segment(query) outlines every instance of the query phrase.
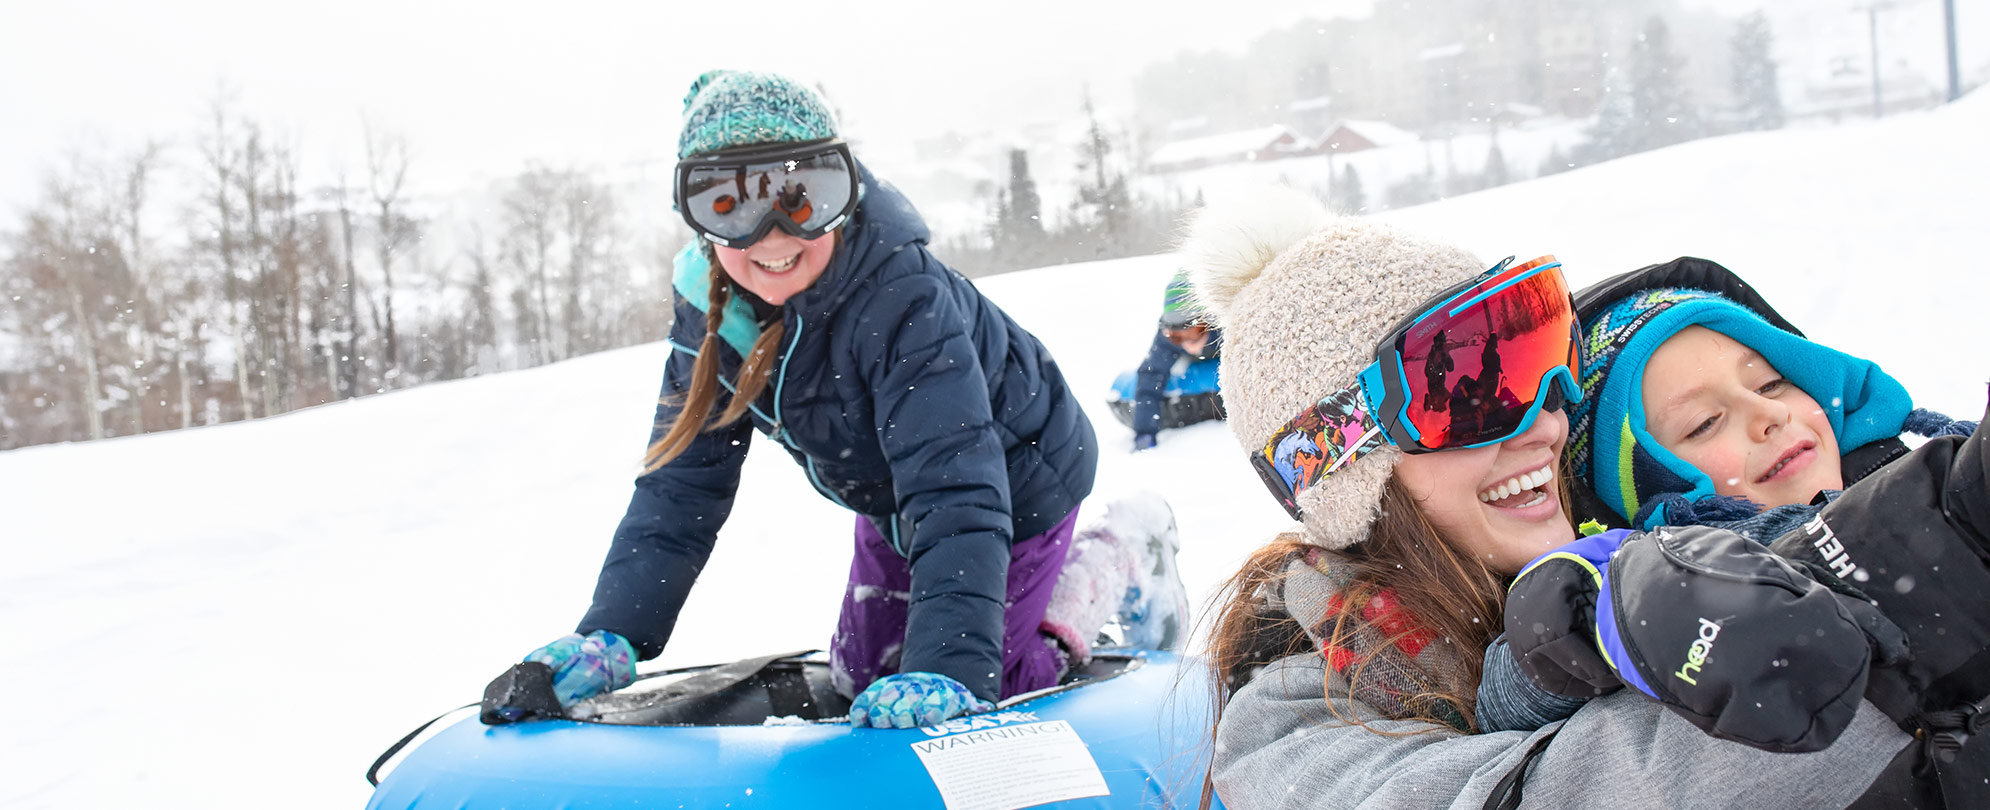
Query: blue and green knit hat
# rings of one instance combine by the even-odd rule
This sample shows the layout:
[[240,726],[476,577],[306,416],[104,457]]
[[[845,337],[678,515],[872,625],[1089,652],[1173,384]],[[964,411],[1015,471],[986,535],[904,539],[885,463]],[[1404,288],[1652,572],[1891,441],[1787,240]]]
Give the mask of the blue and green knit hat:
[[1164,293],[1162,312],[1159,319],[1161,325],[1166,328],[1178,328],[1187,326],[1196,321],[1200,312],[1195,302],[1186,269],[1181,269],[1173,276]]
[[1668,524],[1660,496],[1679,495],[1689,504],[1716,494],[1711,478],[1664,448],[1648,433],[1642,395],[1642,375],[1651,356],[1667,339],[1688,326],[1698,325],[1721,333],[1756,351],[1825,410],[1842,453],[1900,434],[1913,405],[1904,387],[1874,363],[1839,352],[1773,326],[1755,311],[1713,292],[1683,288],[1644,289],[1622,298],[1584,325],[1581,352],[1583,401],[1571,411],[1571,436],[1565,454],[1578,486],[1588,486],[1602,503],[1641,530]]
[[819,94],[799,82],[774,74],[748,71],[714,70],[697,77],[684,99],[684,121],[678,153],[680,159],[735,147],[777,143],[799,143],[838,137],[838,129],[833,112]]

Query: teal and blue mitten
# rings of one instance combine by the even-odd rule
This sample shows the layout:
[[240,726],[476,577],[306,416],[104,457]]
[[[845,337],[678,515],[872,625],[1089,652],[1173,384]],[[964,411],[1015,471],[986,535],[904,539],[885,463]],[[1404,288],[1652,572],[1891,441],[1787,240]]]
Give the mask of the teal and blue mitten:
[[563,707],[631,684],[634,680],[636,654],[630,642],[618,634],[604,630],[596,630],[585,636],[568,634],[530,653],[523,661],[543,663],[552,670],[554,692]]
[[849,717],[851,725],[902,729],[933,725],[964,714],[991,711],[994,705],[977,697],[961,683],[947,676],[928,672],[911,672],[888,675],[875,681],[852,701]]

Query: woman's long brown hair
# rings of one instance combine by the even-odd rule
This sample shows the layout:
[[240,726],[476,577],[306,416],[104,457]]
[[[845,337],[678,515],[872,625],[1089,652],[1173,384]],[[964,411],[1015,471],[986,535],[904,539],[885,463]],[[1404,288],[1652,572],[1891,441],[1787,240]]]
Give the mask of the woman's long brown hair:
[[711,415],[721,387],[719,379],[719,348],[722,344],[719,332],[725,317],[725,309],[732,296],[732,285],[709,245],[704,247],[710,269],[707,326],[693,369],[689,388],[681,398],[681,405],[676,418],[667,431],[647,449],[643,462],[646,474],[660,468],[684,452],[698,433],[729,425],[741,418],[765,390],[785,329],[784,321],[777,320],[763,330],[741,365],[735,391],[727,405],[715,419]]
[[[1453,713],[1472,723],[1484,652],[1501,629],[1505,593],[1502,575],[1441,537],[1399,479],[1392,477],[1386,485],[1381,512],[1364,540],[1335,555],[1330,564],[1342,569],[1351,583],[1335,613],[1325,618],[1320,635],[1334,645],[1364,629],[1382,630],[1360,614],[1370,598],[1383,589],[1392,590],[1403,610],[1416,620],[1415,627],[1381,635],[1390,644],[1419,629],[1434,636],[1458,654],[1412,660],[1409,665],[1425,669],[1429,660],[1439,661],[1444,671],[1423,671],[1428,682],[1443,686],[1428,694],[1405,696],[1415,713],[1410,719],[1428,721],[1434,730],[1450,726]],[[1227,702],[1260,668],[1286,656],[1318,651],[1299,620],[1269,606],[1266,595],[1282,587],[1288,566],[1312,548],[1289,532],[1258,550],[1213,598],[1213,623],[1208,643],[1214,705],[1209,741],[1213,744]],[[1353,686],[1364,681],[1373,654],[1355,660],[1342,674],[1349,683],[1348,705],[1340,706],[1328,695],[1328,708],[1335,720],[1368,727],[1352,705]],[[1208,808],[1214,793],[1214,759],[1204,778],[1202,806]]]

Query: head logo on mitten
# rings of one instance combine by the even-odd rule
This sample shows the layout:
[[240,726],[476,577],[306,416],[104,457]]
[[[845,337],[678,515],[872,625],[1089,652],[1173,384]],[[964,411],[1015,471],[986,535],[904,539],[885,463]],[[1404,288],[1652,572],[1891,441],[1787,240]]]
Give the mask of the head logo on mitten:
[[1699,620],[1699,635],[1688,648],[1685,657],[1685,662],[1674,676],[1696,686],[1699,682],[1693,677],[1698,674],[1710,655],[1721,628],[1719,624],[1701,616]]

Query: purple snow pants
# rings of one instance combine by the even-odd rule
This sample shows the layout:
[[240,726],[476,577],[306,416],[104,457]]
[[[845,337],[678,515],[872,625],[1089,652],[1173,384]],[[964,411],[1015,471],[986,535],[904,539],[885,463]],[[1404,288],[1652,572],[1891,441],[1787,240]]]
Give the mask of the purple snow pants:
[[[856,516],[855,553],[835,635],[830,650],[838,688],[860,691],[879,677],[897,672],[906,635],[911,577],[908,562],[895,551],[867,516]],[[1004,618],[1002,698],[1055,685],[1063,673],[1063,655],[1043,641],[1050,637],[1039,631],[1054,586],[1065,565],[1077,520],[1076,509],[1045,533],[1014,542],[1007,580]]]

